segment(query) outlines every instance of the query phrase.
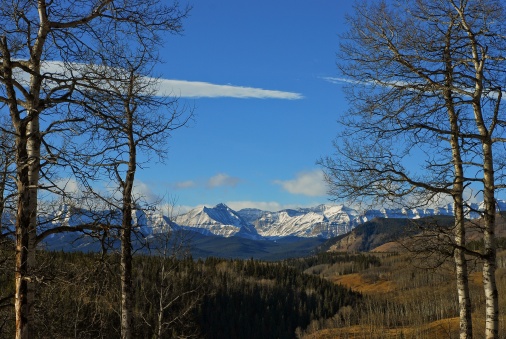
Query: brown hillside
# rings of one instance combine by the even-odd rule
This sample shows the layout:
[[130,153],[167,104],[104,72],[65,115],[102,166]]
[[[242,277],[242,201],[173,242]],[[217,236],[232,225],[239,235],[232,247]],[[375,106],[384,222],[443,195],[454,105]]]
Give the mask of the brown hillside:
[[[332,239],[327,243],[327,250],[331,252],[397,252],[406,250],[402,244],[406,244],[409,237],[420,233],[420,224],[424,222],[424,219],[413,220],[405,219],[393,219],[378,218],[358,226],[348,233]],[[477,241],[481,239],[483,223],[481,219],[467,221],[467,235],[468,241]],[[496,221],[496,234],[497,238],[506,238],[506,214],[497,214]],[[453,222],[451,217],[442,217],[437,219],[439,224],[450,226]],[[425,220],[428,222],[433,222],[433,218]]]
[[[411,253],[401,252],[396,254],[380,253],[370,253],[381,261],[380,266],[373,266],[348,274],[331,274],[331,272],[340,272],[337,266],[347,264],[341,263],[329,265],[327,270],[319,270],[318,274],[336,283],[361,292],[363,296],[363,303],[340,309],[338,313],[329,319],[312,322],[303,332],[300,338],[322,339],[327,338],[372,338],[383,339],[406,338],[421,339],[444,338],[459,338],[457,293],[454,282],[455,278],[454,266],[451,257],[439,267],[427,270],[413,264]],[[481,269],[480,263],[475,261],[471,268],[469,280],[472,298],[473,318],[473,336],[477,338],[483,337],[484,327],[484,304]],[[506,313],[506,251],[499,251],[498,256],[498,268],[496,276],[498,285],[500,312],[500,333],[505,333]]]

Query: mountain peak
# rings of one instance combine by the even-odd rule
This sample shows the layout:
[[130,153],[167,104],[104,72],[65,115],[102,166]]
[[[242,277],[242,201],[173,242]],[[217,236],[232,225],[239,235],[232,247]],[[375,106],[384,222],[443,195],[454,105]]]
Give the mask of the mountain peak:
[[237,235],[250,238],[256,238],[258,235],[254,227],[243,219],[233,210],[223,203],[219,203],[214,207],[210,208],[206,207],[192,210],[182,215],[176,217],[175,223],[184,228],[208,234],[212,234],[227,237]]
[[213,208],[223,210],[228,210],[230,209],[227,205],[223,203],[220,203],[218,204]]
[[[312,237],[329,238],[346,233],[358,225],[362,224],[375,218],[416,219],[434,215],[453,216],[453,210],[451,205],[434,208],[429,207],[408,209],[404,208],[382,208],[366,210],[360,210],[344,205],[328,205],[324,204],[310,208],[287,209],[276,212],[263,211],[258,209],[248,208],[235,211],[223,203],[219,203],[215,207],[195,209],[183,215],[177,217],[175,222],[182,227],[196,231],[209,233],[221,236],[261,237],[273,239],[290,236],[299,237]],[[506,202],[498,203],[499,207],[506,210]],[[470,214],[470,218],[477,218],[478,213]]]

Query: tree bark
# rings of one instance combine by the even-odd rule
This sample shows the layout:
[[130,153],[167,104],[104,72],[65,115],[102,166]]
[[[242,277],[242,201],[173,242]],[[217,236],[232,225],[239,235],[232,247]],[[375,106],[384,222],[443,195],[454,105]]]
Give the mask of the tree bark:
[[482,154],[484,213],[483,211],[484,227],[483,233],[484,247],[483,284],[486,306],[485,339],[498,338],[498,316],[499,312],[498,305],[498,295],[495,277],[496,265],[495,215],[496,210],[495,191],[494,159],[492,148],[493,144],[492,135],[494,134],[498,117],[502,94],[500,89],[496,104],[491,115],[492,119],[486,123],[483,112],[484,108],[482,101],[487,95],[484,94],[485,87],[485,67],[490,57],[488,47],[477,41],[476,34],[468,23],[466,14],[463,9],[457,9],[468,38],[472,57],[471,61],[474,68],[474,91],[472,95],[472,104],[475,123],[481,144]]
[[121,284],[122,292],[121,335],[122,339],[128,339],[132,338],[133,300],[132,272],[132,241],[131,237],[132,231],[132,213],[133,207],[132,194],[137,164],[136,157],[136,143],[134,135],[134,118],[135,108],[130,107],[131,102],[136,99],[133,93],[135,84],[133,73],[130,79],[127,98],[125,98],[124,112],[126,121],[124,131],[126,135],[128,147],[128,160],[126,176],[122,184],[123,193],[122,210],[123,214],[122,218],[121,241]]
[[459,307],[459,327],[460,339],[468,339],[472,338],[472,327],[471,302],[469,289],[467,261],[464,250],[466,243],[464,200],[463,198],[465,177],[461,152],[461,148],[459,141],[461,133],[459,125],[458,115],[455,108],[453,93],[451,89],[454,84],[453,63],[451,52],[452,41],[451,38],[454,27],[453,23],[449,25],[446,37],[444,53],[445,69],[445,87],[443,94],[446,104],[451,135],[449,140],[451,148],[451,157],[453,165],[454,174],[453,191],[452,196],[454,204],[454,215],[455,219],[454,234],[455,247],[454,254],[454,261],[456,272],[456,283]]
[[128,339],[132,338],[132,318],[133,320],[132,309],[133,292],[132,283],[132,247],[131,242],[132,220],[132,210],[130,204],[123,207],[123,222],[121,230],[121,339]]
[[492,146],[487,143],[483,144],[484,164],[484,173],[483,177],[484,185],[484,242],[484,254],[483,277],[483,283],[486,305],[486,313],[485,336],[486,339],[498,338],[499,334],[498,327],[498,318],[499,314],[498,301],[498,294],[495,275],[496,269],[496,252],[495,229],[495,212],[496,210],[494,184],[494,175],[492,151]]
[[40,145],[38,115],[36,113],[27,124],[21,121],[17,127],[18,134],[16,145],[18,170],[17,171],[18,205],[16,227],[16,247],[15,292],[16,334],[16,339],[26,339],[34,336],[29,325],[33,319],[33,309],[34,285],[35,277],[32,271],[36,263],[35,253],[37,216],[37,190],[39,178],[40,154]]
[[[464,250],[461,248],[465,245],[464,214],[461,207],[459,208],[457,203],[455,203],[455,212],[456,216],[455,227],[455,240],[457,247],[454,256],[456,271],[456,280],[459,308],[459,318],[460,338],[465,339],[472,338],[472,329],[471,306],[468,279],[468,268]],[[458,213],[461,217],[457,217]]]

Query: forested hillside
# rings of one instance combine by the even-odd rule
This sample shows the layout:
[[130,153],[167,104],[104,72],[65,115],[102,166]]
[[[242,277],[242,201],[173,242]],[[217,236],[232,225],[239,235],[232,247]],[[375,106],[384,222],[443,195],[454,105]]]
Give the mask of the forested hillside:
[[[135,338],[170,338],[183,337],[206,338],[294,338],[313,321],[322,321],[333,316],[343,307],[355,307],[362,302],[361,294],[335,284],[330,281],[315,275],[303,273],[301,269],[307,266],[302,259],[297,261],[270,263],[253,260],[231,260],[211,258],[205,260],[179,259],[139,255],[134,257],[134,311],[133,332]],[[120,323],[119,256],[115,254],[108,255],[55,252],[40,252],[40,261],[44,274],[43,280],[39,281],[34,327],[40,338],[117,338],[120,334]],[[0,312],[0,330],[4,338],[14,337],[12,270],[8,266],[9,258],[4,258],[4,270],[0,276],[2,289],[0,298],[3,302]]]

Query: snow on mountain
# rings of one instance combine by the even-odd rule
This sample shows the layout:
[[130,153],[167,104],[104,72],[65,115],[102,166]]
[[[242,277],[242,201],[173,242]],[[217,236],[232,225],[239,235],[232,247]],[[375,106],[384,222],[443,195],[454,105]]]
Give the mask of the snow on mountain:
[[[86,225],[101,224],[120,226],[122,221],[121,215],[121,211],[117,210],[110,210],[92,211],[90,210],[62,205],[57,209],[43,213],[39,212],[38,218],[41,231],[60,226],[68,226],[73,227]],[[132,213],[132,221],[134,228],[138,231],[145,237],[158,233],[170,231],[174,225],[169,219],[160,212],[148,210],[134,210]]]
[[336,210],[331,208],[327,209],[321,205],[313,209],[298,209],[296,210],[290,209],[277,212],[265,212],[256,220],[252,222],[259,234],[265,237],[273,238],[286,236],[309,237],[323,237],[328,238],[351,230],[350,215],[341,209]]
[[133,224],[140,229],[141,233],[145,236],[169,231],[173,229],[175,225],[171,223],[169,218],[165,216],[159,211],[153,211],[135,210],[132,214],[133,220]]
[[[310,208],[288,209],[276,212],[263,211],[258,209],[243,209],[239,211],[235,211],[223,204],[219,204],[214,207],[202,207],[194,209],[171,220],[160,212],[147,210],[134,210],[133,215],[133,224],[146,237],[173,229],[185,229],[208,235],[227,237],[235,236],[253,239],[274,239],[282,237],[329,238],[349,232],[353,227],[376,218],[403,218],[416,219],[436,215],[453,216],[453,208],[451,204],[437,208],[393,209],[386,208],[361,211],[342,205],[321,205]],[[105,223],[119,226],[121,222],[120,211],[91,211],[73,207],[61,206],[57,209],[49,212],[39,214],[40,231],[61,225],[72,226],[97,223]],[[482,204],[476,204],[470,207],[469,218],[475,218],[480,217],[478,211],[482,208]],[[498,201],[498,210],[506,211],[506,201]],[[11,219],[4,216],[6,226]]]
[[[445,206],[433,209],[429,208],[405,209],[389,209],[369,210],[362,212],[343,205],[321,205],[311,208],[289,209],[277,212],[265,212],[261,213],[257,210],[246,209],[237,212],[252,224],[261,236],[269,238],[273,238],[289,236],[304,237],[317,237],[328,238],[349,232],[353,228],[358,225],[376,218],[405,218],[416,219],[436,215],[453,215],[453,210],[452,205]],[[254,216],[258,216],[255,221]]]
[[250,224],[251,224],[256,220],[260,218],[265,212],[265,211],[259,209],[253,208],[245,208],[237,212],[243,219],[245,221]]
[[263,237],[272,239],[289,236],[302,237],[314,237],[329,238],[348,232],[357,225],[378,217],[385,218],[419,218],[439,214],[448,215],[452,214],[451,206],[438,209],[391,209],[369,210],[364,213],[342,205],[321,205],[311,208],[289,209],[276,212],[263,211],[256,209],[245,209],[235,212],[225,205],[220,204],[213,208],[203,207],[192,210],[185,214],[177,217],[174,221],[179,226],[206,234],[212,234],[227,237],[234,235],[255,237],[259,235]]
[[211,234],[225,237],[236,236],[240,236],[250,238],[258,238],[258,234],[253,226],[247,222],[237,213],[224,204],[217,204],[214,208],[200,207],[192,210],[182,215],[177,216],[174,221],[181,228],[199,232],[205,234]]

